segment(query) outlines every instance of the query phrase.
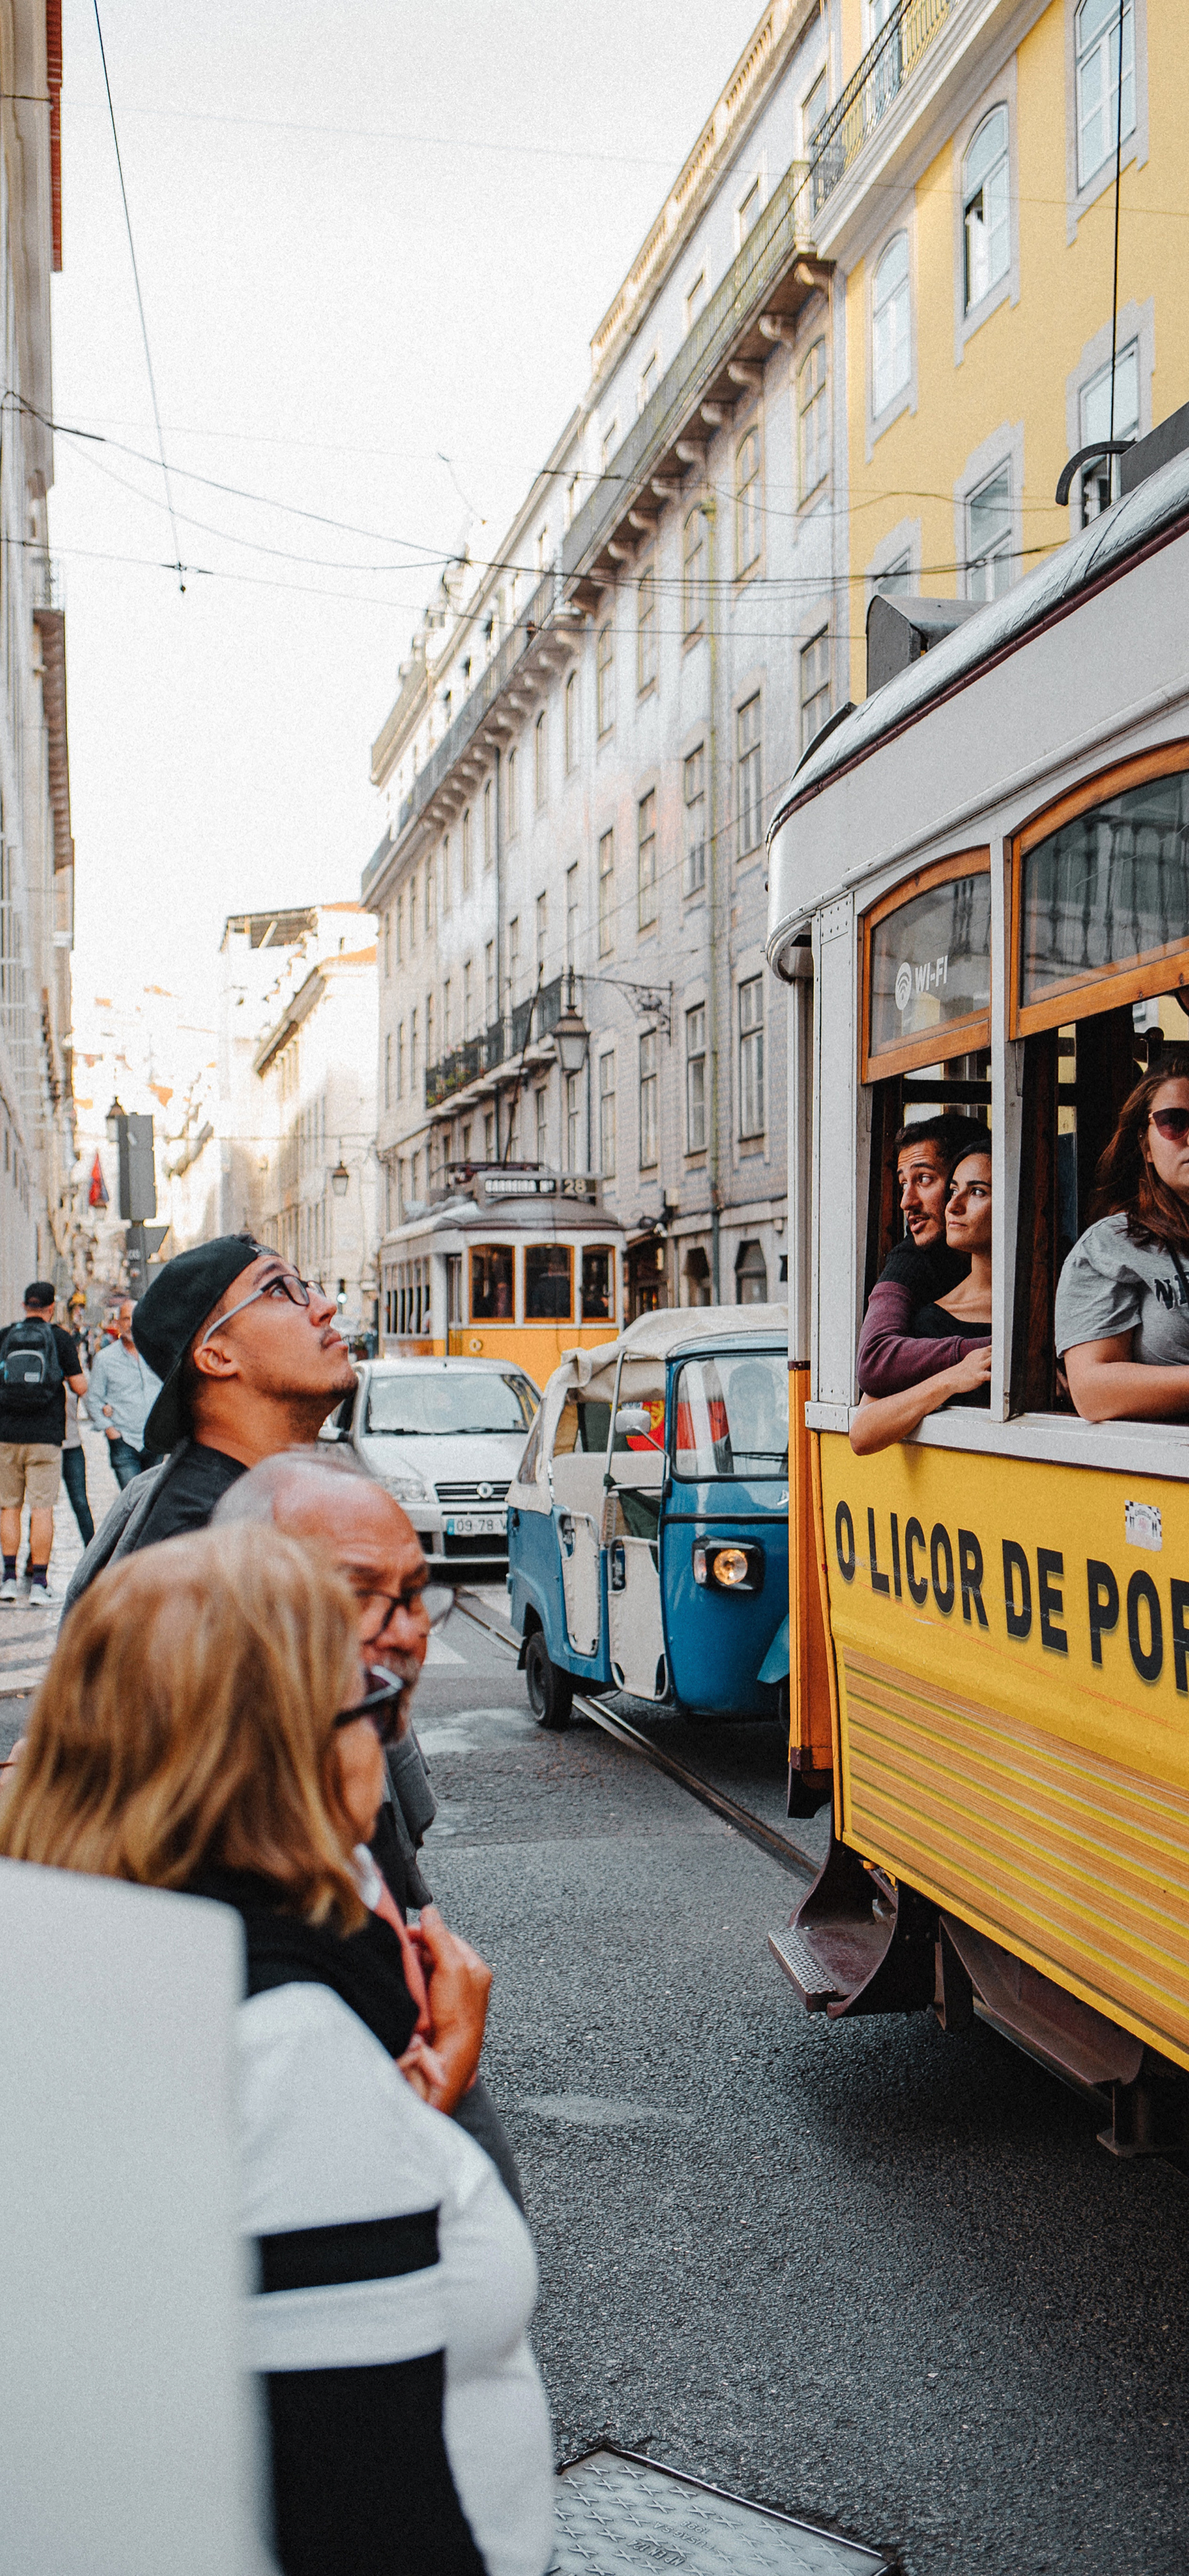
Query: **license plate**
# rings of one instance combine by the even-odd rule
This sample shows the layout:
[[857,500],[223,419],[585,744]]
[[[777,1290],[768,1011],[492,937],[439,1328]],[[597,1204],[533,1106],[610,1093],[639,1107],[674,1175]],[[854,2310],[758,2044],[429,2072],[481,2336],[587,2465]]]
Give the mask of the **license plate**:
[[446,1524],[447,1535],[462,1536],[501,1535],[506,1531],[506,1513],[491,1513],[460,1514],[449,1517]]

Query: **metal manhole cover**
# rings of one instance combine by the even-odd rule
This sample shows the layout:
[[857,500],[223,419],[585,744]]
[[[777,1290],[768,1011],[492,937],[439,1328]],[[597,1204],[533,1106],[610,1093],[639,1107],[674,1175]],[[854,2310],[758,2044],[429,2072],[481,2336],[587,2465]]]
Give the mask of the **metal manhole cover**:
[[605,2449],[590,2454],[562,2472],[556,2488],[556,2546],[552,2576],[648,2576],[649,2570],[687,2570],[687,2576],[883,2576],[890,2563],[881,2555],[642,2459]]

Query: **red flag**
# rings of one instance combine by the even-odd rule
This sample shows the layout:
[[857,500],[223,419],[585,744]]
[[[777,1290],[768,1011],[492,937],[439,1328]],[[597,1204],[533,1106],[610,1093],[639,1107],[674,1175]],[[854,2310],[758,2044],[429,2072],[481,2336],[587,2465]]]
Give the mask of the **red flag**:
[[109,1199],[103,1176],[99,1154],[96,1150],[90,1178],[88,1196],[88,1205],[92,1208],[106,1208],[109,1203]]

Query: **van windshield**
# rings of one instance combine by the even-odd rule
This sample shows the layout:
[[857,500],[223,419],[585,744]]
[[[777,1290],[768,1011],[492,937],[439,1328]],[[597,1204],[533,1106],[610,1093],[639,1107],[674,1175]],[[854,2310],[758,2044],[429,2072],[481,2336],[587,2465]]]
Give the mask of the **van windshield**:
[[788,1383],[786,1363],[779,1354],[747,1354],[698,1359],[684,1364],[677,1380],[673,1472],[680,1479],[788,1479]]
[[524,1434],[533,1418],[537,1403],[529,1382],[523,1376],[467,1369],[441,1368],[431,1371],[403,1370],[369,1379],[366,1430],[372,1434],[433,1437],[499,1433]]

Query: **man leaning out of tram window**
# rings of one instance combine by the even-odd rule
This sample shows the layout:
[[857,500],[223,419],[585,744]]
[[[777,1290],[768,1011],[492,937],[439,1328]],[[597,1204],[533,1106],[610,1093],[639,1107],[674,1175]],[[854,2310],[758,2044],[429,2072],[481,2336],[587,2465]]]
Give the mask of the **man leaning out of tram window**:
[[1091,1222],[1063,1264],[1055,1305],[1055,1341],[1077,1412],[1088,1420],[1189,1418],[1189,1052],[1170,1052],[1131,1092],[1120,1113],[1116,1130],[1099,1163]]
[[956,1289],[969,1273],[969,1253],[947,1244],[945,1219],[951,1179],[959,1154],[986,1143],[987,1131],[980,1121],[949,1111],[900,1129],[894,1147],[900,1206],[907,1232],[893,1248],[870,1297],[861,1332],[857,1357],[857,1380],[861,1395],[884,1397],[917,1385],[922,1378],[965,1357],[979,1347],[979,1338],[952,1334],[942,1355],[931,1338],[924,1348],[912,1329],[912,1317],[920,1308]]
[[850,1429],[851,1445],[858,1455],[869,1454],[910,1437],[928,1415],[948,1403],[984,1404],[989,1401],[991,1298],[992,1165],[990,1133],[984,1130],[982,1143],[966,1146],[954,1163],[945,1210],[946,1247],[968,1259],[968,1270],[952,1289],[919,1305],[910,1318],[909,1340],[919,1355],[917,1383],[876,1399],[864,1392]]

